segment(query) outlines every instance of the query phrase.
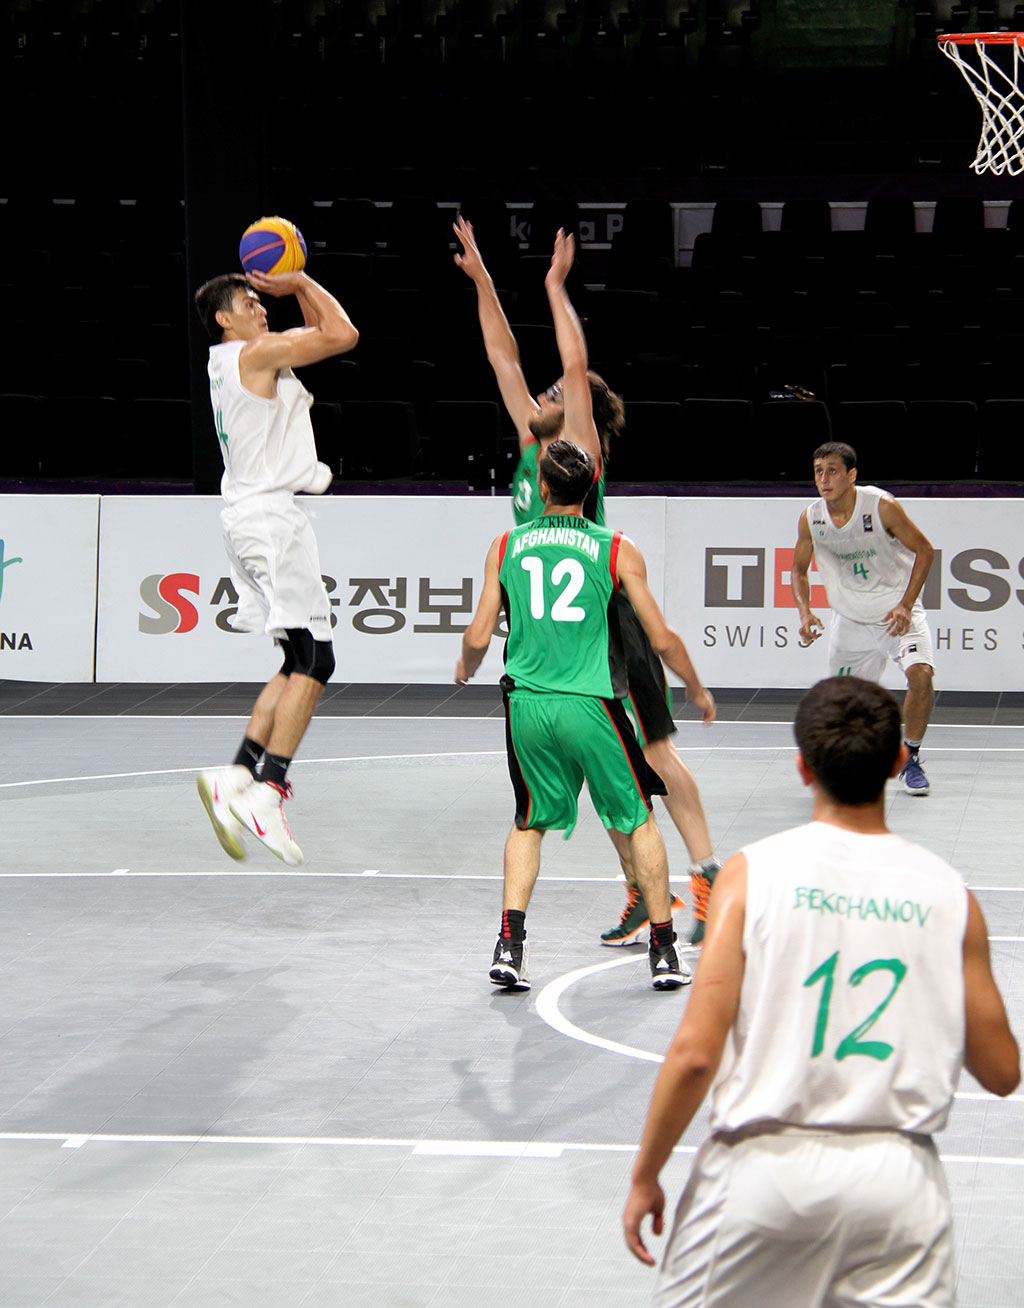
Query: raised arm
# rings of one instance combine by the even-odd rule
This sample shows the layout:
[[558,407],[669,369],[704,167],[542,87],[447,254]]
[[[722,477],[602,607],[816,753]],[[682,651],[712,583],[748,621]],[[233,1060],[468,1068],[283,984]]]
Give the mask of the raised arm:
[[645,1217],[652,1214],[654,1234],[662,1234],[665,1197],[658,1178],[661,1171],[697,1111],[715,1076],[729,1031],[737,1016],[744,971],[743,936],[746,899],[746,857],[740,853],[729,859],[717,875],[710,897],[706,934],[683,1018],[667,1051],[653,1091],[639,1152],[633,1170],[633,1185],[622,1217],[626,1244],[639,1260],[652,1266],[655,1261],[644,1244],[639,1228]]
[[716,717],[715,702],[710,692],[701,683],[680,635],[668,625],[647,583],[646,565],[642,553],[628,537],[621,536],[618,553],[617,572],[620,585],[633,606],[654,650],[673,672],[682,679],[686,687],[685,698],[696,705],[702,712],[704,725],[710,725]]
[[333,296],[303,271],[268,275],[253,271],[248,274],[249,282],[261,293],[277,298],[294,294],[302,310],[305,326],[280,333],[266,333],[246,343],[241,353],[239,363],[243,373],[275,373],[285,367],[301,367],[350,350],[357,344],[360,335],[341,305]]
[[528,388],[521,366],[519,349],[499,300],[492,280],[484,265],[471,226],[461,214],[452,228],[463,249],[454,256],[455,263],[474,283],[477,293],[479,319],[488,360],[494,372],[504,404],[517,430],[521,447],[530,438],[529,422],[540,409]]
[[562,437],[580,446],[595,460],[595,465],[600,468],[603,455],[600,440],[593,417],[593,405],[588,376],[588,353],[583,329],[566,291],[565,282],[574,261],[575,251],[574,237],[559,229],[556,238],[550,268],[544,280],[552,315],[563,373],[561,386],[564,408],[564,424]]
[[910,624],[910,612],[924,585],[933,561],[935,551],[930,542],[911,520],[896,499],[886,495],[880,501],[879,512],[883,526],[888,533],[900,541],[915,557],[905,593],[898,604],[886,614],[884,619],[889,625],[890,633],[896,635],[906,633]]
[[485,578],[476,612],[463,636],[461,657],[457,661],[454,680],[459,685],[465,685],[478,669],[488,648],[501,607],[501,591],[499,577],[499,552],[503,536],[498,536],[492,543],[485,562]]
[[992,973],[986,922],[973,894],[968,890],[969,911],[963,951],[966,1031],[965,1036],[965,1067],[984,1088],[1001,1097],[1010,1094],[1020,1083],[1019,1048],[1010,1028],[1004,1004]]
[[810,610],[810,584],[808,575],[813,556],[813,543],[805,512],[800,514],[798,530],[798,538],[794,553],[791,570],[791,589],[797,604],[800,616],[800,626],[799,631],[802,643],[806,646],[810,644],[822,634],[824,629],[821,620]]

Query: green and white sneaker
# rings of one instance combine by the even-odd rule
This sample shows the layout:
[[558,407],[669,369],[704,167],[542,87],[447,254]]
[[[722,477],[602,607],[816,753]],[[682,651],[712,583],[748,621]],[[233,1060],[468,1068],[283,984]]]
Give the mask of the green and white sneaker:
[[716,875],[721,866],[716,858],[714,867],[693,866],[690,874],[694,916],[695,919],[689,942],[691,946],[699,945],[703,940],[704,936],[709,894]]
[[[608,946],[621,946],[639,943],[639,933],[649,925],[649,915],[643,895],[639,888],[627,884],[627,901],[619,922],[616,926],[601,934],[601,944]],[[684,907],[683,901],[677,896],[673,894],[670,908],[673,913]]]

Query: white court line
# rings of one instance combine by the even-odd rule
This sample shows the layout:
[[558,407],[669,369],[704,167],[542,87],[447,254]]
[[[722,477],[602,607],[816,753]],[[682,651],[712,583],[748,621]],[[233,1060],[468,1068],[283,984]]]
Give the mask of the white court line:
[[[572,971],[545,986],[536,999],[536,1009],[538,1016],[556,1031],[571,1038],[606,1050],[645,1061],[660,1063],[664,1060],[662,1056],[589,1033],[568,1020],[559,1009],[558,1002],[561,996],[567,989],[578,981],[595,974],[628,964],[636,964],[641,961],[640,957],[626,957]],[[646,967],[647,959],[643,956],[642,961]]]
[[[393,873],[373,869],[356,872],[337,872],[268,868],[241,868],[234,866],[220,870],[149,871],[133,872],[127,868],[117,868],[110,871],[0,871],[0,881],[7,879],[108,879],[115,876],[140,879],[181,878],[221,878],[238,879],[253,878],[326,879],[435,880],[439,881],[503,883],[503,874]],[[544,880],[550,883],[602,885],[609,881],[605,876],[573,876],[545,875]],[[983,887],[971,886],[971,890],[989,893],[1022,893],[1024,887]],[[1024,943],[1024,937],[1008,936],[989,936],[990,942],[1007,943]],[[670,877],[670,883],[686,886],[689,882],[688,873]],[[610,881],[623,882],[620,876]],[[616,962],[623,963],[629,959],[621,958]]]
[[[643,1050],[598,1036],[577,1026],[564,1016],[558,1005],[559,998],[571,985],[590,976],[631,962],[638,963],[641,957],[634,956],[575,970],[566,974],[545,986],[536,999],[536,1010],[539,1017],[559,1033],[587,1044],[629,1057],[661,1064],[664,1060],[662,1055]],[[968,1100],[986,1100],[991,1102],[1014,1103],[1024,1102],[1024,1095],[1010,1095],[1002,1098],[988,1094],[972,1092],[957,1092],[953,1098]]]
[[[364,1137],[291,1137],[152,1135],[2,1132],[0,1142],[60,1143],[62,1148],[79,1149],[91,1144],[173,1144],[190,1147],[203,1145],[311,1148],[390,1148],[408,1150],[415,1157],[509,1157],[554,1160],[566,1153],[578,1152],[635,1154],[637,1143],[624,1144],[576,1142],[429,1140]],[[1024,1167],[1024,1157],[939,1154],[942,1163],[953,1164]],[[672,1153],[691,1156],[697,1152],[697,1146],[678,1145]]]
[[[65,1132],[0,1132],[0,1142],[59,1142],[62,1148],[79,1149],[88,1144],[176,1144],[184,1146],[211,1145],[231,1146],[361,1148],[393,1148],[410,1150],[414,1156],[559,1158],[564,1152],[636,1152],[636,1144],[574,1142],[432,1139],[373,1137],[269,1136],[83,1133]],[[680,1146],[675,1152],[692,1154],[696,1152],[696,1146]]]
[[[491,751],[452,751],[359,756],[347,756],[328,758],[295,760],[292,766],[313,764],[391,761],[414,759],[493,757],[505,757],[505,750]],[[203,767],[184,767],[77,776],[43,778],[24,781],[0,783],[0,789],[85,781],[97,781],[167,775],[197,774]]]
[[[205,714],[201,713],[173,714],[64,713],[56,714],[34,714],[9,712],[0,715],[6,720],[49,721],[103,720],[116,721],[249,721],[251,714]],[[481,716],[428,714],[407,715],[372,713],[355,714],[316,714],[316,723],[384,721],[395,722],[503,722],[503,717],[496,713]],[[930,729],[957,730],[1024,731],[1023,724],[945,723],[932,720],[929,725]],[[792,729],[792,720],[729,719],[716,718],[713,727],[780,727]],[[696,719],[674,719],[677,728],[703,728],[703,723]],[[673,690],[683,691],[682,686],[673,686]]]
[[[473,758],[505,757],[506,750],[483,751],[443,751],[296,759],[291,766],[396,761],[415,759]],[[156,776],[196,774],[203,766],[191,766],[98,774],[42,778],[10,782],[0,782],[0,789],[8,789],[53,784],[60,784]],[[927,754],[958,753],[1024,753],[1024,747],[953,747],[929,746]],[[773,746],[728,746],[728,753],[795,752],[795,745],[788,744]],[[717,752],[719,747],[718,746],[677,747],[681,753],[702,753]]]

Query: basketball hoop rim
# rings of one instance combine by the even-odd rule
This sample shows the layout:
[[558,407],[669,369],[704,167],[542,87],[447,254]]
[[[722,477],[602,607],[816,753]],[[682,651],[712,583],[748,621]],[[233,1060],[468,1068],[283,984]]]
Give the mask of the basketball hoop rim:
[[979,32],[975,33],[941,34],[936,39],[940,45],[948,44],[963,45],[984,45],[988,44],[999,45],[1015,44],[1024,48],[1024,32]]

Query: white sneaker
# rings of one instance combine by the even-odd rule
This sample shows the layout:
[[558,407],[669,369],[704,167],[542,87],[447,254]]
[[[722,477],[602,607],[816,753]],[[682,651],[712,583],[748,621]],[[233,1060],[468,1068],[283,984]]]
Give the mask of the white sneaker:
[[225,767],[202,771],[198,774],[196,782],[198,791],[219,842],[227,854],[235,860],[242,860],[247,856],[242,843],[243,826],[231,812],[229,807],[231,800],[242,793],[252,780],[252,776],[247,767],[237,764]]
[[283,800],[292,796],[292,786],[286,781],[283,787],[271,782],[253,781],[231,800],[230,807],[232,814],[274,854],[289,866],[297,866],[304,862],[301,850],[292,838],[283,809]]

